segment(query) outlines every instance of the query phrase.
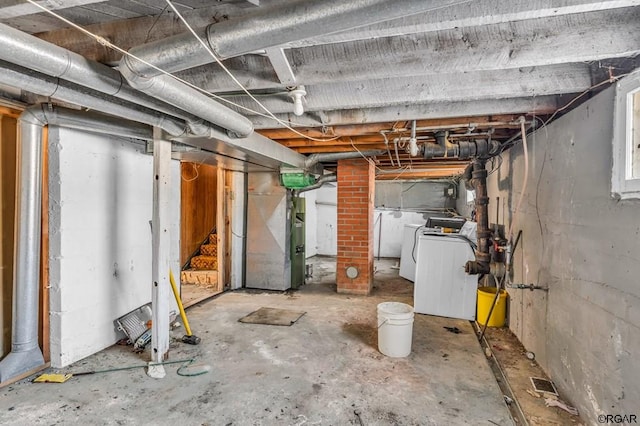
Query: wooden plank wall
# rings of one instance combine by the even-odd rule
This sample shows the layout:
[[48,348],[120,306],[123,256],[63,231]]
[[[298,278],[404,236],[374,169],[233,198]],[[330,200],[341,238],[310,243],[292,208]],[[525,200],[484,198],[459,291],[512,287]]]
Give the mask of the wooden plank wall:
[[0,246],[0,326],[1,333],[0,346],[0,359],[10,351],[11,345],[12,290],[13,278],[14,215],[15,211],[16,157],[16,120],[11,115],[7,115],[7,111],[0,111],[6,115],[0,115],[0,194],[1,198],[0,221],[0,233],[2,240]]
[[183,265],[216,225],[217,168],[213,166],[187,162],[182,162],[181,167],[181,252],[180,260]]
[[[17,117],[20,112],[0,108],[0,178],[1,186],[0,233],[2,237],[0,248],[0,329],[2,334],[0,341],[0,357],[4,357],[11,349],[11,339],[14,245],[14,235],[17,167],[16,160],[16,149]],[[46,362],[50,361],[49,336],[50,327],[49,318],[49,294],[48,287],[49,281],[48,272],[49,268],[48,259],[48,182],[47,127],[43,133],[43,174],[41,258],[41,276],[39,322],[39,341]]]

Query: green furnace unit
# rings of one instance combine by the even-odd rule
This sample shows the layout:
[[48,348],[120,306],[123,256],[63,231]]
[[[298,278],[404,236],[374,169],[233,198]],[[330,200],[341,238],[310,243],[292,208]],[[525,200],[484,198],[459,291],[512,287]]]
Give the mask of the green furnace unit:
[[292,196],[293,205],[292,208],[291,233],[291,245],[290,249],[291,263],[291,287],[296,289],[305,283],[305,265],[306,261],[305,250],[305,199],[299,196]]

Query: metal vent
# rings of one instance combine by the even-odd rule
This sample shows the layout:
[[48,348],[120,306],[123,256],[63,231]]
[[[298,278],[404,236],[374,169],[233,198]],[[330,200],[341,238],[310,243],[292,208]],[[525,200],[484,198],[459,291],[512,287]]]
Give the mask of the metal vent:
[[530,377],[534,390],[537,392],[552,394],[557,396],[558,394],[554,384],[549,380],[542,378]]

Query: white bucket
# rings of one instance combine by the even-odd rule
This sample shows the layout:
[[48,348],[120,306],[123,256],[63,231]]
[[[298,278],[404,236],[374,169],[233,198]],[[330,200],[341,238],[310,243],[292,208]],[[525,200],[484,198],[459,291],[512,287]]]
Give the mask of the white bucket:
[[378,347],[380,352],[385,355],[391,357],[405,357],[409,355],[411,351],[412,341],[412,333],[414,317],[414,310],[412,306],[403,303],[393,302],[384,302],[377,305],[378,331]]

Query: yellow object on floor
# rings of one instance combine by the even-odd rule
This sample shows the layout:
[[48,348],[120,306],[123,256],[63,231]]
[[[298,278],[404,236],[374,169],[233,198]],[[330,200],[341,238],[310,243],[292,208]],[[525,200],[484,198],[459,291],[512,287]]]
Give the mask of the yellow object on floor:
[[34,379],[33,382],[40,383],[64,383],[72,377],[72,374],[54,374],[48,373],[50,374],[43,374]]
[[[476,321],[483,326],[487,322],[487,318],[493,305],[497,290],[495,287],[480,287],[477,292],[477,310]],[[500,294],[496,302],[488,322],[488,327],[502,327],[505,325],[507,300],[508,293],[504,290],[500,290]]]

